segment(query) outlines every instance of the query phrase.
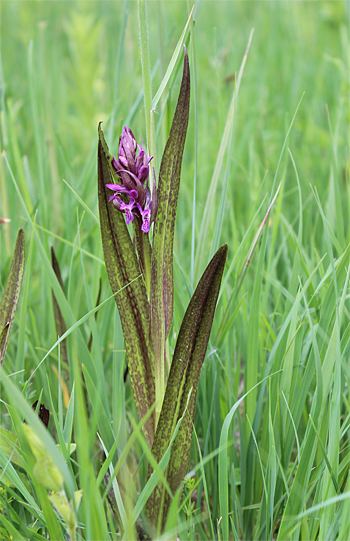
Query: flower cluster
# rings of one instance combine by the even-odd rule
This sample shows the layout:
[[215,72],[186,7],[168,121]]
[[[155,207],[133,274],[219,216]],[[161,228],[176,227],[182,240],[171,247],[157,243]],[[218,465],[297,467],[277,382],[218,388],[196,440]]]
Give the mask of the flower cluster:
[[[148,233],[151,225],[151,210],[153,219],[154,209],[152,209],[151,191],[148,184],[149,174],[149,164],[153,157],[147,158],[145,150],[138,144],[130,128],[124,125],[119,141],[118,160],[113,156],[112,165],[114,170],[120,180],[120,184],[106,184],[107,188],[115,192],[109,199],[117,209],[125,214],[127,224],[131,223],[135,217],[142,219],[141,231]],[[119,196],[124,196],[123,199]]]

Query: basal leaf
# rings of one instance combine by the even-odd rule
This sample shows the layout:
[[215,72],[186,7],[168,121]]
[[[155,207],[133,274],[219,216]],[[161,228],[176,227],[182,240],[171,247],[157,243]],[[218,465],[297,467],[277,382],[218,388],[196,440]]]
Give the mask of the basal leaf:
[[25,256],[25,251],[24,232],[21,228],[18,233],[14,254],[11,264],[2,299],[0,306],[0,364],[1,366],[4,360],[10,334],[13,323],[22,284],[24,272]]
[[[181,426],[173,444],[167,474],[167,480],[174,495],[187,472],[191,445],[197,388],[200,374],[208,343],[225,263],[227,254],[227,244],[219,248],[206,269],[195,291],[187,309],[180,329],[175,349],[162,409],[152,449],[155,458],[160,461],[170,442],[178,419],[185,413]],[[159,483],[147,503],[147,515],[150,521],[159,531],[163,529],[170,503],[169,495],[165,492],[163,486]],[[191,388],[192,392],[187,406],[187,401]]]
[[[122,326],[126,349],[131,383],[137,411],[140,419],[144,416],[155,401],[154,378],[154,368],[149,337],[149,306],[145,284],[142,278],[140,268],[135,250],[122,214],[115,209],[112,203],[108,203],[109,196],[105,184],[114,182],[111,166],[111,157],[100,126],[99,127],[98,162],[98,189],[99,207],[102,242],[107,273],[113,293],[122,289],[116,298]],[[145,437],[151,447],[155,430],[155,420],[153,414],[144,426]]]
[[173,288],[173,246],[175,222],[180,180],[181,166],[184,147],[188,123],[190,96],[190,77],[188,56],[185,48],[183,74],[178,101],[169,136],[163,155],[160,167],[158,189],[157,187],[158,211],[154,229],[150,303],[151,307],[151,337],[153,349],[155,355],[156,379],[164,385],[165,381],[164,368],[164,349],[165,341],[169,333],[173,316],[174,293]]

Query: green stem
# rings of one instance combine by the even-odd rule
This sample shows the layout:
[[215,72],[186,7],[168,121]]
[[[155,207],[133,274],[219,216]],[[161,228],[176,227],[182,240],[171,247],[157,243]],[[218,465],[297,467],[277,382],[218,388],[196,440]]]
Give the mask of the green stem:
[[129,10],[129,0],[125,0],[123,20],[119,39],[118,48],[118,52],[117,71],[116,76],[113,103],[113,107],[110,120],[110,128],[108,141],[111,146],[114,142],[114,127],[117,108],[119,84],[120,78],[122,61],[123,57],[125,36],[128,18]]
[[[157,174],[156,157],[156,152],[154,116],[154,112],[152,109],[152,85],[150,64],[149,43],[149,37],[146,4],[146,0],[138,0],[138,10],[139,28],[140,46],[142,73],[144,92],[144,102],[145,110],[146,128],[147,150],[149,156],[153,156],[153,160],[152,164]],[[152,183],[150,183],[150,188],[152,193]]]
[[45,226],[48,226],[47,201],[45,188],[44,173],[43,150],[43,145],[42,126],[40,120],[39,104],[40,100],[36,86],[34,69],[33,50],[33,41],[30,41],[28,49],[28,61],[29,83],[29,90],[32,114],[34,135],[38,168],[39,190],[39,195],[41,202],[42,221]]
[[146,287],[148,299],[149,299],[150,295],[151,269],[152,255],[152,250],[149,239],[148,235],[147,235],[141,231],[140,226],[139,220],[135,220],[133,223],[134,236],[141,269]]
[[[9,203],[6,188],[6,184],[5,173],[3,163],[3,156],[0,156],[0,188],[1,206],[0,210],[2,214],[0,217],[9,220],[10,218],[10,214]],[[4,230],[5,242],[5,253],[8,258],[11,253],[11,241],[10,228],[5,225],[0,225]],[[0,152],[2,152],[1,143],[0,144]]]
[[144,93],[144,99],[146,122],[146,130],[148,153],[150,154],[150,135],[151,130],[150,125],[150,116],[152,104],[151,76],[148,33],[148,26],[146,6],[146,0],[138,0],[138,8],[139,30],[140,46],[141,62]]
[[[157,168],[156,145],[156,135],[154,117],[154,113],[155,109],[153,109],[150,113],[150,128],[149,151],[149,156],[153,156],[152,165],[152,170],[154,169],[157,178],[157,172],[158,174]],[[151,193],[153,193],[153,179],[152,182],[150,177],[149,187],[150,185]]]
[[[197,179],[197,169],[198,147],[198,99],[197,86],[196,63],[195,41],[194,30],[193,17],[192,15],[190,22],[191,48],[192,66],[192,74],[194,99],[195,113],[195,136],[194,169],[193,190],[192,213],[191,249],[191,263],[190,280],[193,291],[194,289],[194,276],[195,254],[195,229],[196,207]],[[191,12],[190,1],[187,0],[187,4],[189,15]]]

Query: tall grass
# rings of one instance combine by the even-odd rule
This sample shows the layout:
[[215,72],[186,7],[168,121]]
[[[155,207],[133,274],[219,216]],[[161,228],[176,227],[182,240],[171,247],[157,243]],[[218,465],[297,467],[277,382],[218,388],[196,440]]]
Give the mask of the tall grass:
[[[350,397],[350,306],[349,299],[350,237],[348,31],[348,2],[196,2],[187,35],[192,77],[192,98],[189,127],[184,156],[175,239],[175,309],[169,347],[173,350],[180,323],[198,278],[218,244],[228,242],[229,255],[209,346],[199,383],[190,468],[181,502],[173,501],[164,538],[197,539],[350,539]],[[147,501],[147,463],[151,458],[139,424],[128,379],[124,382],[126,361],[120,321],[105,272],[98,221],[96,163],[97,125],[102,119],[110,148],[116,152],[120,130],[126,122],[146,145],[146,131],[136,2],[2,2],[1,8],[1,97],[0,216],[12,222],[0,225],[0,297],[4,288],[18,229],[24,227],[26,238],[26,268],[20,303],[1,375],[1,426],[15,434],[16,456],[7,454],[4,435],[0,443],[0,537],[7,539],[66,539],[65,526],[33,472],[35,461],[24,434],[23,418],[33,427],[64,476],[67,495],[84,490],[78,514],[77,539],[98,540],[119,538],[117,522],[106,496],[101,459],[102,446],[110,459],[109,471],[132,493],[133,502],[122,503],[117,482],[112,483],[126,540],[135,538],[133,522]],[[154,98],[193,7],[188,2],[146,2],[149,30],[151,91]],[[179,87],[179,58],[154,113],[155,151],[158,165],[169,131]],[[240,287],[239,274],[278,182],[283,184],[262,239]],[[57,342],[52,293],[53,290],[68,329],[67,344],[68,369]],[[48,432],[37,418],[31,406],[40,397],[52,413]],[[53,245],[62,273],[64,292],[51,266],[50,249]],[[252,27],[254,31],[239,90],[238,74]],[[101,309],[94,313],[101,280]],[[77,444],[71,456],[65,444]],[[285,138],[302,97],[290,134]],[[91,333],[93,338],[91,352],[87,347]]]

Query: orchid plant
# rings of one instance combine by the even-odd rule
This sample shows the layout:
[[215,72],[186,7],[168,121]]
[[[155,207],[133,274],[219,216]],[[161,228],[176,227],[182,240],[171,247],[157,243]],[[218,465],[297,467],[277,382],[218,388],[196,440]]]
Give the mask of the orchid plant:
[[[133,494],[128,493],[129,473],[125,464],[126,483],[116,490],[114,481],[119,471],[109,469],[118,441],[108,450],[100,438],[106,458],[97,478],[97,486],[105,479],[105,492],[125,537],[129,526],[136,529],[138,539],[154,539],[177,526],[168,523],[175,514],[168,511],[177,509],[189,463],[198,383],[208,344],[227,255],[227,244],[222,245],[212,258],[200,279],[188,306],[178,333],[173,355],[170,361],[168,338],[172,324],[174,307],[173,251],[176,212],[179,192],[182,160],[189,117],[190,91],[190,74],[188,56],[185,48],[182,80],[178,100],[169,135],[163,154],[157,180],[152,158],[137,141],[131,129],[125,125],[120,136],[117,157],[110,153],[100,124],[98,128],[98,197],[102,242],[107,273],[120,315],[131,385],[136,408],[145,438],[144,447],[149,460],[148,477],[142,501],[133,508]],[[61,517],[72,540],[76,538],[78,511],[82,490],[66,489],[64,482],[65,462],[54,446],[48,451],[32,426],[24,425],[23,431],[35,460],[31,477],[37,487],[51,490],[49,500]],[[25,256],[24,231],[19,230],[11,266],[0,304],[0,369],[3,364],[23,280]],[[66,339],[75,326],[67,329],[57,298],[53,290],[53,304],[58,342],[63,366],[69,368]],[[21,467],[26,467],[26,463],[17,458],[17,436],[0,427],[6,441],[0,449],[6,459]],[[238,279],[237,296],[279,190],[279,187],[254,239]],[[64,290],[58,261],[52,248],[52,267],[60,287]],[[39,412],[48,412],[39,398],[32,406],[47,429],[48,423]],[[24,416],[35,428],[36,414],[24,407]],[[89,392],[89,374],[82,366],[88,400],[95,396]],[[70,399],[67,391],[66,404],[71,416],[71,432],[74,402]],[[72,387],[71,372],[67,369],[67,385],[61,380],[63,388]],[[139,517],[145,501],[146,527]],[[5,384],[23,400],[15,386],[5,380]],[[125,508],[133,511],[129,523],[125,518]],[[75,448],[75,444],[66,445],[67,457]],[[100,307],[101,282],[95,311]],[[91,349],[91,336],[86,351]],[[224,527],[228,533],[228,518]],[[78,366],[74,377],[81,372]],[[52,347],[43,360],[52,352]]]
[[[117,158],[110,153],[100,124],[98,150],[98,195],[102,241],[108,278],[117,303],[124,337],[131,385],[138,415],[143,425],[144,434],[153,455],[158,463],[170,451],[165,477],[170,488],[170,494],[162,482],[156,486],[147,503],[146,514],[150,531],[159,534],[163,531],[172,498],[181,487],[188,468],[193,428],[197,387],[208,343],[227,254],[227,244],[221,246],[210,262],[198,284],[187,309],[179,332],[168,378],[166,374],[167,358],[167,340],[172,323],[174,303],[173,256],[174,229],[180,182],[181,166],[189,115],[190,93],[190,76],[188,56],[185,48],[183,73],[178,100],[169,136],[161,162],[158,181],[145,150],[137,142],[130,128],[125,126],[120,137]],[[133,240],[128,229],[129,223],[133,225]],[[149,465],[149,478],[154,470]]]

